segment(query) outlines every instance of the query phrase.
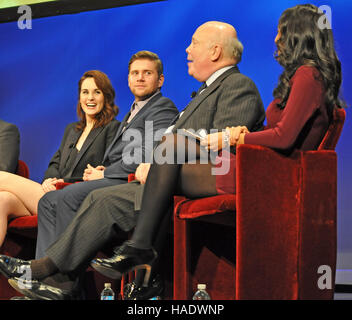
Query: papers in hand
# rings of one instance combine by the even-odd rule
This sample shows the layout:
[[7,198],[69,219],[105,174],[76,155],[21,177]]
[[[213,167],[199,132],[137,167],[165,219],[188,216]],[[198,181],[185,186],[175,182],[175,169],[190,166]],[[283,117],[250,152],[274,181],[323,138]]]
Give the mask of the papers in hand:
[[199,130],[196,132],[190,130],[184,129],[182,129],[181,132],[186,136],[191,137],[199,141],[203,140],[207,134],[206,130],[204,129]]

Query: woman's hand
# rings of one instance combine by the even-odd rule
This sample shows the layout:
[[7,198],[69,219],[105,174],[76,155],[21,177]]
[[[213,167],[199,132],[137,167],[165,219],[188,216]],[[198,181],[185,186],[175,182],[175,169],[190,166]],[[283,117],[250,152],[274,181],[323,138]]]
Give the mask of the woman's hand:
[[44,180],[42,184],[43,191],[46,193],[50,191],[55,191],[56,189],[56,184],[59,182],[64,182],[64,180],[62,179],[53,178],[49,178],[45,180]]
[[243,138],[244,140],[244,134],[249,133],[249,131],[246,126],[238,126],[236,127],[227,127],[226,130],[229,136],[229,141],[231,146],[235,146],[235,145],[244,143]]
[[[244,134],[249,133],[249,131],[246,126],[239,126],[235,127],[227,127],[225,132],[221,132],[210,134],[204,137],[200,144],[206,148],[206,149],[211,150],[215,152],[220,150],[227,146],[227,142],[230,146],[234,146],[240,143],[243,143]],[[226,138],[229,140],[226,142]]]
[[83,175],[83,179],[84,181],[88,181],[100,179],[104,178],[104,173],[105,167],[100,165],[94,168],[89,163],[86,168]]

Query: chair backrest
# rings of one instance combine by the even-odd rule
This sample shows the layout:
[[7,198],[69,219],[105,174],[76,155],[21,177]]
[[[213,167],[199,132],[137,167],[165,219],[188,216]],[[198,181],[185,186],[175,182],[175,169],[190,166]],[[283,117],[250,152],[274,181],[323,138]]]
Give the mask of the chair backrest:
[[16,172],[16,174],[26,178],[29,178],[29,169],[27,165],[24,161],[20,160],[18,160],[18,164]]
[[340,108],[334,108],[333,119],[329,127],[327,132],[318,148],[318,150],[335,150],[338,140],[341,134],[345,119],[346,115],[346,113],[344,109]]

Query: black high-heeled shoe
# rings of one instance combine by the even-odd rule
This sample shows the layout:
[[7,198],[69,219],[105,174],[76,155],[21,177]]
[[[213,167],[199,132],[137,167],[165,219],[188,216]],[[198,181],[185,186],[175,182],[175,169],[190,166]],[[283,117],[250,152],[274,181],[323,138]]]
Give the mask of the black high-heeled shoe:
[[103,259],[95,259],[91,261],[91,266],[96,270],[102,274],[110,278],[115,279],[120,279],[122,275],[128,272],[139,269],[145,269],[146,273],[144,278],[143,285],[147,286],[150,277],[151,269],[151,265],[157,257],[157,252],[153,248],[147,249],[143,249],[135,248],[129,245],[126,241],[121,247],[117,248],[116,252],[111,258]]
[[123,300],[148,300],[153,298],[157,296],[161,296],[163,292],[164,288],[163,281],[159,275],[157,275],[150,281],[151,283],[146,287],[142,286],[138,286],[138,284],[134,281],[131,282],[126,284],[123,289]]

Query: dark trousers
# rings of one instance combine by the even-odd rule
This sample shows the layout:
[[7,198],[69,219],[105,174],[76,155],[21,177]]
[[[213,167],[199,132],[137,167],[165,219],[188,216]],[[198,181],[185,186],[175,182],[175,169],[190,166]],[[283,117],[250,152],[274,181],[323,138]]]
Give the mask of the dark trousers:
[[70,185],[61,190],[58,190],[46,193],[40,200],[38,206],[38,231],[36,251],[36,259],[42,258],[46,255],[45,251],[63,232],[67,227],[75,216],[79,208],[84,200],[90,192],[96,189],[127,183],[127,180],[119,179],[112,179],[105,178],[97,180],[89,181],[77,183]]
[[135,211],[134,201],[140,187],[139,183],[129,183],[121,185],[108,187],[93,191],[86,197],[79,210],[69,225],[54,243],[46,250],[46,254],[55,264],[62,273],[75,273],[83,267],[87,266],[90,261],[96,254],[100,250],[117,238],[118,233],[125,232],[127,237],[128,232],[134,228],[138,217],[138,212]]

